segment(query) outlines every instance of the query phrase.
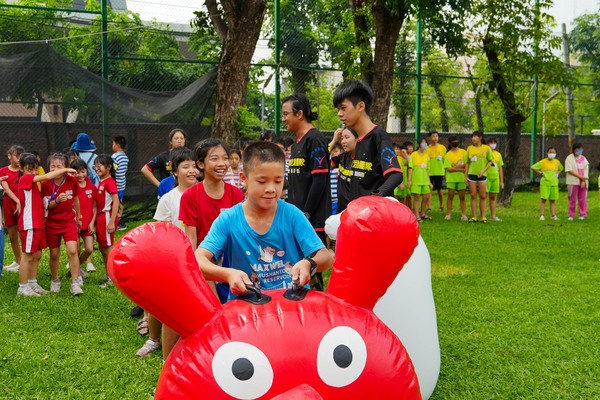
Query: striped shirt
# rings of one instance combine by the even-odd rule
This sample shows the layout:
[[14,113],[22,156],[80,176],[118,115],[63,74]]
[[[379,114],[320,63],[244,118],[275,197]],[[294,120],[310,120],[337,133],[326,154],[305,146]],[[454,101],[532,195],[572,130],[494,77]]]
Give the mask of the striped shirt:
[[332,168],[330,171],[330,175],[331,197],[331,202],[333,203],[337,203],[338,201],[337,191],[338,181],[338,168]]
[[124,191],[126,187],[126,172],[127,174],[129,160],[127,156],[124,152],[116,152],[112,154],[112,158],[116,166],[115,170],[116,174],[116,180],[118,191]]

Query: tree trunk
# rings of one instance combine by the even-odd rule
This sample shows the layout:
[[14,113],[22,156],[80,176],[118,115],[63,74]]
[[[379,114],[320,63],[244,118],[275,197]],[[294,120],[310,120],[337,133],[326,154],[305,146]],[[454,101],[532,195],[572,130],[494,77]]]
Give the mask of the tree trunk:
[[359,58],[361,74],[363,80],[370,85],[372,84],[374,69],[373,57],[370,40],[368,19],[367,15],[368,11],[365,7],[366,1],[360,0],[349,0],[353,14],[353,18],[355,29],[355,36],[357,45],[359,52]]
[[472,89],[474,93],[475,109],[476,116],[477,122],[477,130],[484,133],[484,126],[483,117],[482,113],[481,100],[479,96],[479,89],[480,85],[476,84],[469,65],[467,63],[467,69]]
[[215,113],[212,129],[212,136],[220,138],[229,143],[233,143],[239,137],[235,123],[238,109],[245,104],[247,84],[251,61],[261,29],[266,7],[266,0],[247,0],[243,1],[227,0],[222,0],[223,13],[227,24],[227,28],[223,44],[217,78],[217,91]]
[[496,50],[493,38],[486,36],[483,41],[483,48],[488,60],[489,66],[492,72],[492,81],[495,89],[502,103],[508,130],[505,156],[504,179],[505,186],[503,192],[499,195],[498,203],[505,205],[511,205],[515,184],[520,145],[521,123],[526,119],[518,110],[514,93],[507,84],[503,74],[502,63]]
[[400,6],[395,10],[391,9],[386,0],[374,0],[372,4],[373,16],[375,28],[376,40],[374,58],[374,64],[376,67],[373,72],[371,86],[373,90],[374,96],[370,114],[372,120],[386,130],[392,90],[395,50],[401,28],[408,12],[404,5]]
[[435,93],[438,100],[438,104],[441,109],[440,119],[442,132],[449,132],[449,120],[445,98],[445,97],[441,89],[441,82],[437,82],[437,80],[431,82]]

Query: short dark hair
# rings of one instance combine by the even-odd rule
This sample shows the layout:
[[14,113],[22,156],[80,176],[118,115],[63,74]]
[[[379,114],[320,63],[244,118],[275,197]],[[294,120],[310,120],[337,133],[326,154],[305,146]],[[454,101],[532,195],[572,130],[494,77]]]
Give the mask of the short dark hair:
[[125,137],[120,135],[112,138],[113,142],[120,146],[122,148],[120,149],[125,149],[127,142]]
[[405,141],[407,142],[403,142],[403,145],[407,147],[409,146],[413,146],[414,148],[414,143],[410,141]]
[[488,144],[489,143],[491,142],[498,143],[498,139],[495,137],[491,137],[487,139]]
[[433,130],[428,133],[428,137],[430,137],[434,134],[438,134],[439,137],[439,133],[435,130]]
[[[7,152],[8,155],[13,154],[14,154],[20,157],[21,155],[25,153],[25,149],[22,146],[18,145],[14,145],[10,146]],[[28,153],[31,154],[33,153]]]
[[68,167],[69,165],[69,159],[65,154],[61,153],[54,153],[50,155],[49,154],[47,161],[48,166],[50,166],[51,161],[57,159],[62,161],[65,167]]
[[85,169],[87,173],[87,164],[81,158],[77,158],[73,160],[70,165],[70,168],[74,169],[77,171],[83,170]]
[[480,131],[474,131],[471,136],[471,137],[473,136],[477,136],[482,139],[483,139],[483,135],[484,136],[482,132]]
[[337,149],[343,151],[343,149],[342,145],[338,142],[336,142],[331,149],[330,152],[334,150],[335,149]]
[[[181,148],[176,148],[172,150],[170,155],[170,159],[172,163],[172,172],[176,172],[179,165],[180,164],[185,161],[191,161],[195,162],[194,157],[194,152],[190,149],[186,147],[179,147]],[[178,185],[178,180],[177,175],[173,174],[175,181]]]
[[458,136],[454,135],[453,135],[449,137],[448,136],[448,141],[449,143],[459,141],[459,140]]
[[583,148],[583,146],[580,142],[576,142],[575,143],[574,142],[572,146],[572,150],[573,154],[577,149]]
[[30,168],[30,169],[34,169],[39,167],[39,162],[34,154],[30,153],[22,153],[19,158],[19,161],[21,169]]
[[308,98],[305,94],[301,93],[297,93],[289,96],[283,99],[282,104],[290,102],[295,116],[299,111],[302,111],[304,116],[308,122],[318,119],[318,113],[311,110],[310,102]]
[[358,134],[354,128],[347,126],[342,129],[344,130],[348,130],[354,137],[358,138]]
[[273,162],[280,163],[285,167],[285,154],[275,143],[262,141],[250,144],[244,151],[244,171],[247,176],[250,173],[256,163],[262,163]]
[[551,150],[554,150],[556,153],[557,151],[556,147],[552,146],[551,146],[546,149],[546,153],[547,153]]
[[342,83],[335,91],[333,97],[333,104],[336,108],[345,99],[350,100],[355,107],[360,101],[365,102],[365,111],[367,115],[370,115],[370,110],[373,100],[373,92],[370,86],[363,81],[355,80],[349,80]]
[[103,165],[104,167],[108,168],[110,176],[114,179],[116,179],[116,173],[114,165],[114,161],[111,156],[112,155],[106,154],[101,154],[96,157],[94,161],[94,165],[97,164]]
[[215,138],[208,138],[202,140],[195,145],[194,150],[195,160],[197,161],[204,162],[210,150],[217,147],[222,147],[225,151],[228,157],[230,156],[230,151],[227,145],[223,140]]

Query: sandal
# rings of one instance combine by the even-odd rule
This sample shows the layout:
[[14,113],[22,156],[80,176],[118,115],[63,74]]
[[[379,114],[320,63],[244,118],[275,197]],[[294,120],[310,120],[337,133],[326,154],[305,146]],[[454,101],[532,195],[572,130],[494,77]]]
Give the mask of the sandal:
[[148,335],[149,332],[148,321],[147,317],[143,317],[138,323],[137,328],[137,332],[141,335],[143,336]]

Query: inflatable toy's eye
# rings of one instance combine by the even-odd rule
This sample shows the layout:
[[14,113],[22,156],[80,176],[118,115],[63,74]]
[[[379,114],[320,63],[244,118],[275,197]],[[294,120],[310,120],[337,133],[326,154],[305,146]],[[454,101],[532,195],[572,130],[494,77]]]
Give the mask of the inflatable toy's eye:
[[271,387],[273,380],[273,369],[268,359],[264,353],[255,346],[241,342],[231,342],[223,345],[216,351],[212,361],[212,369],[213,375],[217,383],[225,393],[238,399],[254,399],[263,396]]
[[340,326],[332,329],[324,335],[318,348],[317,361],[317,367],[318,373],[324,383],[330,386],[337,387],[343,387],[348,385],[355,381],[361,374],[364,369],[367,358],[367,349],[364,340],[357,331],[349,327],[344,326]]

